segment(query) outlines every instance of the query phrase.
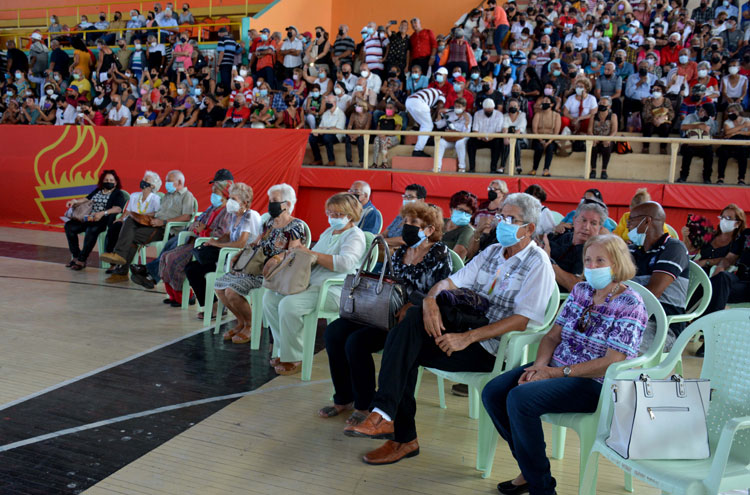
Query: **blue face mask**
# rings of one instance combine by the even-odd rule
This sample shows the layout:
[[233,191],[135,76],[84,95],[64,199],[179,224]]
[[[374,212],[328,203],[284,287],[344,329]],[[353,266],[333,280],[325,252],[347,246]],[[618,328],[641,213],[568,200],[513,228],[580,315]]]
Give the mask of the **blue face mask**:
[[459,83],[454,83],[453,88],[454,86],[454,89],[457,93],[461,91],[462,89],[462,85]]
[[173,182],[170,181],[165,183],[165,188],[168,193],[173,193],[176,191],[176,187]]
[[412,203],[416,201],[416,200],[403,199],[402,204],[404,206],[405,206]]
[[330,226],[335,230],[340,230],[344,228],[349,223],[349,219],[346,216],[342,218],[338,218],[328,217],[328,221]]
[[521,239],[517,238],[517,231],[519,230],[520,226],[514,224],[510,224],[500,221],[496,228],[496,237],[501,246],[506,247],[510,247],[518,243]]
[[222,206],[223,200],[223,196],[220,195],[215,193],[212,193],[210,199],[212,205],[217,208]]
[[314,92],[311,92],[311,96],[314,98],[318,98],[320,96],[320,92],[316,91],[312,91]]
[[443,83],[444,81],[444,76],[440,74],[439,74],[435,76],[435,81],[439,83]]
[[460,210],[453,210],[451,216],[451,220],[455,225],[460,226],[464,226],[469,224],[471,219],[471,214]]
[[481,58],[483,51],[481,48],[478,48],[474,50],[475,58]]
[[611,267],[601,267],[592,269],[584,268],[584,275],[587,282],[596,290],[600,290],[608,286],[613,281],[613,277]]
[[267,96],[268,92],[269,91],[265,89],[261,89],[259,92],[260,96],[264,96],[263,97]]
[[628,232],[628,236],[631,242],[635,245],[639,247],[643,246],[645,242],[646,237],[646,233],[638,233],[638,229],[644,220],[642,220],[636,227]]
[[267,41],[268,39],[268,35],[266,34],[261,34],[260,38],[261,38],[262,41]]
[[545,27],[543,30],[544,34],[546,34],[548,35],[552,33],[552,28],[548,27]]

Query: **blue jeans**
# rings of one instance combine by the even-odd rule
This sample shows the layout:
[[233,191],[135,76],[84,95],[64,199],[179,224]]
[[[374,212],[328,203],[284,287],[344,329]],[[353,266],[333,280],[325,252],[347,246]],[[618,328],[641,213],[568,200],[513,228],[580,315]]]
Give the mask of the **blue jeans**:
[[530,495],[547,495],[555,493],[556,482],[551,474],[549,461],[546,455],[542,426],[540,416],[547,413],[595,412],[601,391],[601,384],[593,379],[583,378],[556,378],[532,382],[519,386],[517,382],[530,363],[500,375],[488,383],[482,393],[482,402],[500,435],[506,440],[523,476],[529,485]]
[[509,30],[509,25],[500,25],[495,28],[493,40],[494,48],[499,56],[502,52],[502,43],[506,36]]
[[177,247],[178,239],[179,235],[174,235],[165,243],[164,247],[158,257],[150,262],[147,263],[146,266],[148,272],[152,277],[157,284],[160,281],[159,270],[160,259],[163,254]]

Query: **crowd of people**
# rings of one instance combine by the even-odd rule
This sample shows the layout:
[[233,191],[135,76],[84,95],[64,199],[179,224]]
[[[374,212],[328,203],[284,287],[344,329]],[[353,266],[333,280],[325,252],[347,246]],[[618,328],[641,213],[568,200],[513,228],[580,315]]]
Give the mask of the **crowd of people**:
[[[750,10],[740,11],[736,0],[703,0],[692,10],[678,0],[586,1],[572,3],[549,0],[520,9],[513,1],[500,5],[489,0],[462,16],[448,33],[436,34],[418,18],[385,24],[367,23],[356,42],[344,24],[334,34],[319,26],[304,32],[290,25],[282,33],[251,29],[240,43],[226,26],[219,29],[216,50],[202,50],[190,26],[195,20],[186,3],[179,14],[169,2],[163,10],[158,2],[146,16],[132,9],[127,20],[117,11],[109,22],[104,12],[94,24],[86,16],[72,29],[51,18],[49,49],[41,32],[33,32],[27,54],[9,41],[0,69],[2,124],[151,126],[162,127],[224,127],[341,129],[341,133],[310,136],[315,164],[324,163],[319,146],[326,147],[328,165],[336,164],[333,146],[344,141],[348,166],[363,162],[363,137],[345,131],[369,129],[392,131],[395,135],[374,138],[373,166],[390,166],[389,149],[399,143],[398,131],[411,128],[472,133],[478,136],[443,138],[435,153],[455,148],[460,171],[474,171],[477,149],[491,149],[491,171],[504,172],[508,167],[535,175],[544,157],[541,173],[548,176],[555,153],[571,152],[559,139],[523,139],[523,134],[587,134],[607,137],[625,131],[660,137],[721,138],[746,141],[750,135],[748,80],[750,73]],[[744,185],[748,145],[711,147],[684,144],[679,181],[687,180],[693,156],[703,158],[703,182],[711,182],[714,153],[718,156],[718,183],[723,183],[728,159],[738,160],[738,182]],[[598,141],[593,151],[591,177],[607,178],[607,166],[615,147],[611,141]],[[514,164],[509,164],[509,139],[481,137],[494,132],[517,134]],[[534,149],[532,167],[524,169],[520,151],[525,148]],[[419,138],[412,155],[426,156],[427,137]],[[354,161],[352,146],[358,147],[358,162]],[[63,48],[71,45],[73,57]]]
[[[419,365],[452,371],[492,371],[501,336],[542,322],[556,284],[568,296],[532,363],[497,376],[482,392],[484,404],[501,436],[508,442],[522,474],[497,486],[501,494],[556,492],[545,451],[540,416],[547,412],[591,412],[596,409],[605,371],[611,363],[634,357],[652,346],[656,330],[638,293],[622,282],[637,281],[656,296],[667,315],[684,314],[688,301],[689,263],[691,259],[711,274],[712,295],[707,312],[720,311],[729,303],[750,302],[750,234],[743,209],[731,203],[718,213],[718,222],[692,214],[682,230],[684,242],[667,234],[664,209],[643,188],[635,192],[628,212],[615,224],[600,190],[587,189],[574,210],[555,223],[542,185],[531,185],[522,193],[510,193],[502,179],[489,182],[484,200],[467,191],[458,191],[449,198],[449,213],[429,201],[428,189],[418,183],[406,185],[399,214],[385,227],[370,185],[356,180],[347,191],[334,194],[322,205],[329,224],[311,248],[304,223],[293,215],[297,198],[293,187],[281,183],[268,188],[268,215],[252,210],[253,188],[236,180],[230,170],[219,169],[211,182],[211,205],[201,213],[179,170],[167,172],[162,195],[160,175],[146,170],[137,190],[127,197],[115,170],[102,171],[98,186],[87,198],[68,202],[72,210],[88,205],[83,219],[71,211],[66,227],[72,258],[67,267],[82,271],[99,234],[107,231],[107,252],[100,257],[113,265],[108,283],[130,280],[150,290],[162,281],[169,296],[164,303],[181,306],[185,278],[198,300],[204,301],[206,274],[217,270],[218,253],[223,246],[241,248],[215,284],[217,296],[236,317],[236,325],[222,335],[227,343],[244,344],[250,341],[252,313],[261,310],[278,353],[269,363],[280,376],[301,371],[304,317],[315,310],[323,282],[356,272],[368,250],[365,232],[382,235],[391,252],[393,275],[405,288],[404,305],[395,312],[397,323],[388,331],[342,317],[327,325],[324,336],[334,388],[333,403],[317,411],[323,419],[349,413],[345,435],[385,439],[387,443],[363,456],[364,462],[380,466],[418,455],[414,392]],[[288,255],[315,254],[306,289],[289,295],[267,289],[260,307],[252,307],[246,298]],[[133,264],[136,251],[148,242],[163,239],[166,222],[186,221],[189,225],[169,238],[156,259],[144,265]],[[235,263],[249,251],[260,260],[258,272],[246,272]],[[324,300],[326,310],[337,311],[342,287],[332,287]],[[668,351],[685,324],[672,324],[663,349]],[[372,354],[381,351],[382,359],[378,379]],[[466,264],[460,269],[454,265],[454,254]],[[79,234],[84,232],[83,249],[79,249]],[[454,394],[466,394],[460,387],[454,386]],[[579,401],[562,400],[574,393]],[[211,238],[199,246],[195,238]]]

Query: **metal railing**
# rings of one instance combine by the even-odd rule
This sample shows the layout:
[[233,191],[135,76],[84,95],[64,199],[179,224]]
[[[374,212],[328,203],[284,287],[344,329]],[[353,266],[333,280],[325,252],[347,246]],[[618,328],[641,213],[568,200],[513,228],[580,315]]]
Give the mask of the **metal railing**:
[[[675,174],[677,170],[677,160],[680,144],[688,144],[696,146],[715,146],[719,145],[738,146],[750,146],[750,140],[704,139],[674,138],[661,138],[617,135],[613,136],[533,134],[483,133],[401,131],[317,129],[311,131],[314,135],[333,134],[371,136],[430,136],[434,138],[433,173],[439,173],[441,166],[437,150],[442,137],[493,138],[509,138],[509,151],[507,162],[510,166],[506,172],[510,177],[515,175],[515,147],[517,139],[535,139],[561,141],[585,141],[585,157],[582,167],[582,177],[588,179],[591,168],[591,159],[594,142],[602,141],[607,142],[632,142],[670,144],[670,161],[667,182],[671,184],[675,182]],[[369,139],[364,139],[363,154],[363,169],[369,169]]]

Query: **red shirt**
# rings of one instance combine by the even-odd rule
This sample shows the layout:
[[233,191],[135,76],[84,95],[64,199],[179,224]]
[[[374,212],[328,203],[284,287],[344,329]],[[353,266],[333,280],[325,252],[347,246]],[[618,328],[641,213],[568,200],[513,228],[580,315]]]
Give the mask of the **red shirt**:
[[439,85],[434,81],[429,84],[428,88],[436,88],[442,92],[446,99],[445,108],[449,108],[453,106],[457,97],[454,89],[452,84],[446,81],[441,85]]
[[682,48],[683,47],[678,44],[671,48],[667,44],[661,50],[661,65],[667,65],[673,63],[678,63],[679,59],[679,53]]
[[495,16],[494,17],[495,27],[502,25],[509,26],[508,17],[507,19],[507,14],[503,6],[499,5],[496,5],[494,11]]
[[474,108],[474,100],[475,98],[473,93],[469,90],[464,88],[461,94],[456,93],[456,98],[463,98],[467,101],[466,109],[469,110]]
[[413,34],[410,38],[411,52],[411,60],[430,56],[433,50],[437,50],[437,41],[432,31],[428,29],[423,29],[418,32]]
[[249,118],[250,114],[250,109],[247,107],[243,107],[236,109],[230,106],[227,112],[226,117],[230,117],[230,119],[235,125]]
[[276,58],[276,54],[277,48],[276,44],[273,40],[269,40],[264,42],[259,43],[256,50],[262,46],[269,46],[273,48],[270,50],[264,50],[265,54],[258,55],[258,59],[256,67],[256,70],[259,71],[265,67],[269,67],[273,68]]

